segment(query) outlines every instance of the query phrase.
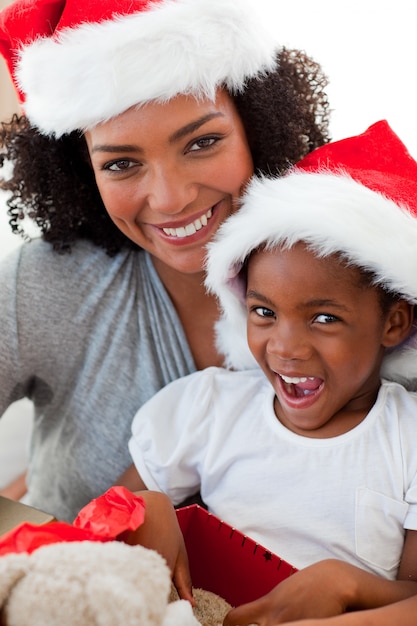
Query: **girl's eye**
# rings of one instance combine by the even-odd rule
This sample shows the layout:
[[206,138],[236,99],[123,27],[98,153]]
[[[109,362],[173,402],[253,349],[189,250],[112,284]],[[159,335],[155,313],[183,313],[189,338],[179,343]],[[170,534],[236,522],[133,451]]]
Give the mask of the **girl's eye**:
[[203,137],[193,141],[189,148],[190,152],[203,150],[209,148],[211,148],[218,140],[219,142],[219,137],[210,136],[208,137]]
[[315,317],[315,321],[321,324],[329,324],[334,323],[340,321],[339,318],[333,315],[323,313],[325,314],[319,314]]
[[257,316],[265,318],[270,318],[275,316],[274,312],[272,310],[265,307],[256,307],[252,309]]
[[125,171],[137,164],[129,159],[118,159],[109,162],[104,165],[102,169],[105,170],[115,172],[120,172]]

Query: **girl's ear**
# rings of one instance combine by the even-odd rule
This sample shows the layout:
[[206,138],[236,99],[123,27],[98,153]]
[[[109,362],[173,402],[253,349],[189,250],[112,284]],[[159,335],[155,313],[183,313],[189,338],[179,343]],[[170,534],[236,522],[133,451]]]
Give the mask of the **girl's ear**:
[[386,320],[385,328],[382,345],[387,348],[396,346],[404,340],[409,335],[414,319],[414,305],[411,304],[404,300],[400,300],[391,307]]

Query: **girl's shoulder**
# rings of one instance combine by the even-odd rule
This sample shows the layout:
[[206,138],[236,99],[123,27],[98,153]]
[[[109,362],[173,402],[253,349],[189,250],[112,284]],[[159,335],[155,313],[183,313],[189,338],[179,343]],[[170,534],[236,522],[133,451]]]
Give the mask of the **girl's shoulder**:
[[272,387],[266,379],[260,368],[236,370],[231,370],[227,368],[212,366],[195,372],[175,380],[158,393],[163,397],[165,388],[165,393],[179,398],[186,395],[194,399],[200,401],[202,397],[211,396],[226,402],[230,400],[233,404],[235,398],[239,398],[240,402],[244,396],[249,399],[258,394],[273,393]]
[[387,421],[398,421],[401,427],[407,428],[409,425],[417,434],[417,392],[408,390],[402,385],[396,382],[382,380],[380,389],[376,403],[376,407],[387,416]]

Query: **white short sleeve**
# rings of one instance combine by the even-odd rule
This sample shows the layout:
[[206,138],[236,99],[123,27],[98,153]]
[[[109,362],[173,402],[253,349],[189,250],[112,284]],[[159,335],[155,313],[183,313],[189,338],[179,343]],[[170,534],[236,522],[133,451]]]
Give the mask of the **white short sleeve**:
[[200,488],[200,466],[205,454],[213,395],[212,386],[212,371],[218,368],[210,368],[177,380],[169,384],[138,410],[132,423],[132,436],[129,442],[129,449],[134,463],[142,479],[149,489],[162,491],[168,494],[174,504],[178,504],[190,495],[194,495]]

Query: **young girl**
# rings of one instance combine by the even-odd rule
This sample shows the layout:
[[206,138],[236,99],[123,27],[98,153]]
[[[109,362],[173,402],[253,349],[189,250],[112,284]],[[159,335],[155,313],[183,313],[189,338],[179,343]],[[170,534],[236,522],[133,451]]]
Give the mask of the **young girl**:
[[10,224],[19,233],[28,217],[40,227],[42,238],[22,246],[0,264],[0,416],[13,401],[26,396],[33,400],[35,415],[28,479],[27,503],[54,514],[59,519],[71,521],[82,506],[111,486],[131,462],[127,448],[132,414],[167,382],[223,360],[214,343],[214,325],[219,313],[215,298],[205,292],[203,266],[206,246],[224,220],[237,209],[237,201],[254,170],[279,171],[327,140],[328,104],[324,89],[326,81],[319,66],[300,51],[283,50],[276,38],[267,6],[257,0],[92,0],[19,0],[0,13],[0,46],[21,99],[24,115],[0,129],[1,164],[5,165],[1,187],[9,193]]
[[[365,608],[402,599],[417,592],[417,394],[409,390],[417,381],[414,310],[417,299],[417,246],[417,164],[384,121],[371,126],[364,134],[320,148],[304,159],[286,178],[253,181],[239,211],[224,224],[209,251],[207,285],[219,297],[223,313],[217,337],[231,368],[253,367],[242,372],[211,367],[168,385],[138,411],[133,422],[130,450],[144,488],[166,493],[175,504],[199,489],[209,510],[300,569],[329,558],[359,567],[374,583],[371,597],[350,597],[350,607]],[[277,591],[274,616],[286,605],[280,619],[313,615],[318,603],[289,605]],[[227,624],[259,623],[261,603],[256,614],[239,611]],[[328,615],[339,603],[323,603]],[[331,597],[332,582],[323,597]]]

